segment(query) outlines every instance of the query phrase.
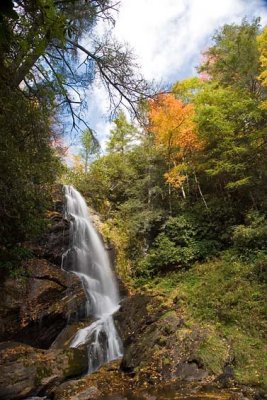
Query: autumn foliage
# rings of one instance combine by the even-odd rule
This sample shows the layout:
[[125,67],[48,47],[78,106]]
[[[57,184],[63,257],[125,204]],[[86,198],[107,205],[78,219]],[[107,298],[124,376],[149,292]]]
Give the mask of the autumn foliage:
[[197,138],[196,127],[194,120],[194,108],[192,104],[184,104],[172,94],[160,94],[149,103],[149,129],[155,136],[156,145],[162,148],[166,155],[169,166],[169,171],[164,175],[169,184],[177,188],[181,186],[186,178],[189,162],[194,154],[202,148],[202,142]]
[[[258,78],[261,83],[263,87],[267,87],[267,28],[266,26],[264,30],[257,38],[258,47],[260,54],[260,58],[261,72]],[[262,104],[263,108],[267,109],[267,102],[265,99]]]

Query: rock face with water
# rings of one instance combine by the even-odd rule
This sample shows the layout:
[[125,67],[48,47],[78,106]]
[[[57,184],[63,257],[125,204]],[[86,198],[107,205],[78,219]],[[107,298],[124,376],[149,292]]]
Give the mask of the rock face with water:
[[95,320],[89,326],[79,330],[71,343],[71,347],[75,348],[85,344],[88,346],[89,364],[88,369],[89,373],[94,371],[100,366],[105,363],[118,358],[122,356],[122,347],[121,342],[113,321],[113,314],[119,309],[119,302],[118,291],[114,276],[110,266],[109,259],[103,244],[94,227],[89,215],[87,206],[83,198],[80,193],[70,186],[65,186],[66,208],[66,212],[65,216],[70,222],[70,227],[71,244],[69,248],[65,253],[63,257],[63,268],[76,274],[80,279],[83,285],[87,298],[87,308],[88,316],[92,316]]
[[3,277],[0,286],[0,340],[14,340],[23,342],[41,348],[48,348],[53,342],[57,336],[70,320],[77,318],[85,313],[85,304],[86,300],[82,286],[78,278],[73,274],[68,274],[46,260],[37,258],[26,261],[23,267],[24,275],[15,279],[8,277]]
[[[48,230],[43,236],[34,242],[24,244],[31,252],[31,258],[25,261],[22,267],[22,274],[15,278],[10,276],[1,269],[0,274],[0,343],[1,348],[0,381],[0,398],[8,400],[22,397],[22,392],[26,393],[22,387],[30,388],[29,392],[36,393],[39,367],[38,360],[39,355],[50,366],[46,371],[46,379],[52,383],[55,374],[59,383],[66,378],[66,366],[71,359],[66,356],[69,346],[64,339],[55,341],[66,329],[70,331],[72,338],[82,324],[88,324],[85,309],[87,300],[80,279],[74,274],[61,269],[61,260],[63,252],[67,250],[69,243],[69,222],[63,218],[62,209],[63,191],[58,189],[58,197],[55,203],[55,208],[48,212]],[[69,376],[76,376],[86,371],[88,367],[87,348],[69,350],[70,352],[81,355],[80,362],[72,363],[72,372]],[[26,360],[32,358],[34,363]],[[20,362],[25,358],[25,363]],[[8,388],[8,395],[5,389]]]

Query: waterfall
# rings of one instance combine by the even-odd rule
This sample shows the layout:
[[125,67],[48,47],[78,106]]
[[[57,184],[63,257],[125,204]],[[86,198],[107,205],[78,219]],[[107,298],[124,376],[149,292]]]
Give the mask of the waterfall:
[[71,347],[78,347],[84,344],[88,346],[89,363],[88,370],[89,374],[94,371],[103,364],[107,362],[118,358],[122,356],[122,346],[121,341],[115,327],[113,317],[114,312],[119,309],[119,300],[118,291],[114,275],[111,269],[108,256],[103,244],[94,227],[89,215],[88,209],[85,201],[81,194],[71,186],[64,186],[65,196],[65,216],[70,222],[70,236],[71,234],[70,246],[63,256],[62,264],[64,269],[74,273],[81,279],[87,298],[87,314],[95,319],[88,327],[79,330],[71,343]]

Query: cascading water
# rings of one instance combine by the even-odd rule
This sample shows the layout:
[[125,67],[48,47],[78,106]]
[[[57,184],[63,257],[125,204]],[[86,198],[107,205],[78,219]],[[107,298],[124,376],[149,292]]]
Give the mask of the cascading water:
[[113,317],[114,312],[119,309],[119,301],[118,292],[115,279],[111,270],[108,256],[102,242],[94,228],[90,218],[87,206],[85,201],[81,194],[71,186],[64,186],[66,203],[65,212],[65,216],[70,222],[71,246],[63,256],[63,268],[75,273],[81,280],[87,297],[87,310],[88,314],[94,317],[95,321],[87,327],[79,330],[71,343],[71,347],[78,347],[86,343],[88,347],[89,361],[88,372],[91,373],[104,363],[118,358],[122,356],[122,344],[114,324]]

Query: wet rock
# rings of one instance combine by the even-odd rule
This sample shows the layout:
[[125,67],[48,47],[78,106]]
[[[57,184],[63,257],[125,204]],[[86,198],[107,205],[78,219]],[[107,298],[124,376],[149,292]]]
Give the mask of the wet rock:
[[151,395],[147,393],[143,393],[143,400],[157,400],[157,397],[153,395]]
[[28,397],[25,399],[23,400],[48,400],[48,398],[46,397],[33,396],[35,397],[30,396],[32,397]]
[[146,329],[146,327],[157,320],[161,314],[162,310],[164,310],[164,306],[160,305],[160,303],[155,300],[155,301],[148,296],[141,294],[137,294],[127,298],[122,302],[119,310],[114,316],[115,322],[125,346],[127,347],[129,343],[133,340],[137,334]]
[[45,397],[40,397],[35,396],[33,397],[28,397],[25,399],[23,400],[46,400],[49,398]]
[[73,321],[85,316],[85,310],[86,298],[80,280],[73,274],[58,269],[52,264],[46,260],[42,259],[33,259],[28,261],[24,265],[25,276],[16,280],[9,278],[4,279],[0,284],[0,298],[1,302],[0,311],[0,340],[5,340],[10,339],[27,343],[40,348],[48,348],[68,322]]
[[50,222],[50,226],[46,233],[42,235],[40,239],[31,245],[31,248],[35,255],[40,258],[44,258],[48,260],[59,267],[61,266],[62,258],[62,254],[68,249],[70,237],[69,236],[69,221],[62,218],[62,212],[54,211],[49,213],[48,217]]
[[78,330],[82,329],[86,327],[90,324],[90,321],[80,321],[82,322],[77,322],[66,326],[60,333],[50,347],[52,349],[56,349],[69,348],[71,343],[71,342],[78,331]]
[[86,349],[50,350],[40,350],[24,344],[13,342],[5,342],[0,344],[0,400],[13,400],[29,396],[43,395],[54,386],[60,384],[63,380],[80,375],[87,371],[88,359]]
[[83,391],[74,396],[71,397],[70,400],[91,400],[99,398],[100,392],[96,387],[91,387],[87,389],[86,389]]

